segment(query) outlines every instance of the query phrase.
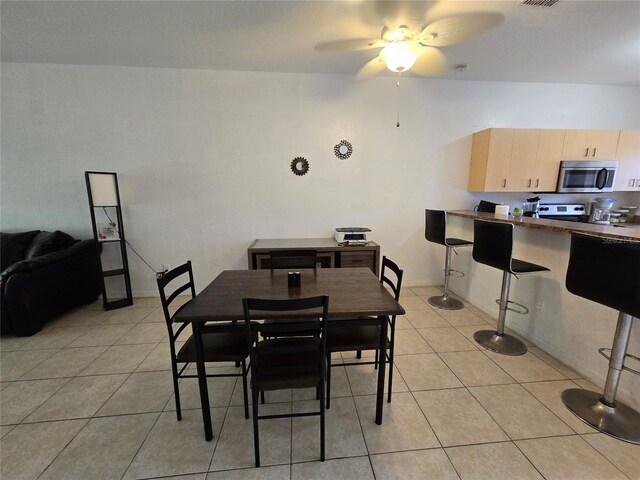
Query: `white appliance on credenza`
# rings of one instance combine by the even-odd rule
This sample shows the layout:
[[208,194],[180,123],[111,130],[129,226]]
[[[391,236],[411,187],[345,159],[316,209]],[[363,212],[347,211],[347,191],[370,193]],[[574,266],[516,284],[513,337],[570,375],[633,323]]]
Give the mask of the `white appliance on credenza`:
[[367,245],[371,241],[370,236],[371,229],[364,227],[340,227],[335,229],[334,238],[339,245]]

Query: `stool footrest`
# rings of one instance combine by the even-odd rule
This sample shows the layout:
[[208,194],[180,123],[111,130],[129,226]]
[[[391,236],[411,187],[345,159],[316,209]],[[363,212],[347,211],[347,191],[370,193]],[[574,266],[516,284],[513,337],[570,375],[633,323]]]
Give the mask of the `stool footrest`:
[[[506,310],[511,311],[518,314],[529,314],[529,309],[525,306],[516,302],[512,301],[508,300],[510,301],[507,301],[507,306]],[[511,304],[516,305],[522,309],[518,309],[510,308],[508,305]],[[500,299],[496,299],[495,301],[499,306],[500,304]]]
[[[611,349],[612,348],[601,348],[597,351],[608,360],[610,360],[611,356],[610,357]],[[624,365],[623,364],[623,369],[632,373],[636,375],[640,375],[640,371],[631,368]],[[636,356],[627,353],[626,355],[625,353],[625,358],[629,357],[630,358],[639,362],[640,362],[640,358]]]

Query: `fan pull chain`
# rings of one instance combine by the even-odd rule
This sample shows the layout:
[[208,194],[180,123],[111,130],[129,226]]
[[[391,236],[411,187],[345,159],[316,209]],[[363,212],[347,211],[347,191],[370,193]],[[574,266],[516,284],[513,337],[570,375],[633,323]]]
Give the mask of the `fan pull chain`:
[[[396,127],[400,128],[400,80],[398,80],[396,84],[397,90],[397,122]],[[399,74],[399,78],[400,76],[402,74]]]

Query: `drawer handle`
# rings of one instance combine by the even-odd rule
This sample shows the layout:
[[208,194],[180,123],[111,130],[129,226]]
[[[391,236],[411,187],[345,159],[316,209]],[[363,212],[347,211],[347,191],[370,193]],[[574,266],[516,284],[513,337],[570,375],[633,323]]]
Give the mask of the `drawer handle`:
[[589,148],[587,146],[584,157],[588,157],[589,152]]
[[536,179],[535,184],[536,189],[539,185],[539,179]]

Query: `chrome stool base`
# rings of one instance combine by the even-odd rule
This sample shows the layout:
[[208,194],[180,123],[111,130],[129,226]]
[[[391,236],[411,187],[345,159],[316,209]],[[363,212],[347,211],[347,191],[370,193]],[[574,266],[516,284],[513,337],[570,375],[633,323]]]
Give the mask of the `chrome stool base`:
[[619,402],[615,401],[615,407],[609,407],[601,401],[602,397],[601,393],[580,389],[569,389],[562,392],[562,400],[566,407],[575,415],[585,422],[603,433],[624,441],[640,445],[640,412],[633,409]]
[[443,295],[444,296],[433,296],[428,298],[428,303],[433,306],[440,309],[449,310],[459,310],[464,308],[464,304],[459,300],[452,297]]
[[494,330],[482,330],[474,332],[474,338],[476,342],[484,348],[499,354],[514,356],[522,355],[527,352],[527,348],[525,344],[515,337],[507,334],[499,335]]

